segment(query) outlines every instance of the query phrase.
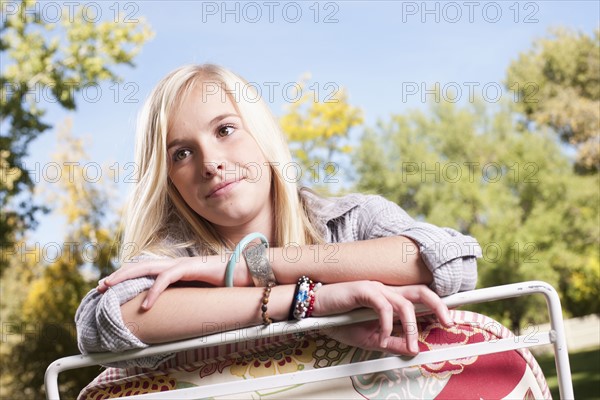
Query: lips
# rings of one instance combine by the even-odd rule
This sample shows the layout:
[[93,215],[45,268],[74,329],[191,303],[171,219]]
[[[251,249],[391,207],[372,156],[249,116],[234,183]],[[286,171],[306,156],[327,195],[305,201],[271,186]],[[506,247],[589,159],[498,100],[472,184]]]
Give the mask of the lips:
[[223,192],[230,186],[235,184],[241,181],[244,178],[239,178],[241,179],[238,179],[222,182],[214,186],[209,192],[206,196],[206,198],[209,198],[214,197],[218,195]]

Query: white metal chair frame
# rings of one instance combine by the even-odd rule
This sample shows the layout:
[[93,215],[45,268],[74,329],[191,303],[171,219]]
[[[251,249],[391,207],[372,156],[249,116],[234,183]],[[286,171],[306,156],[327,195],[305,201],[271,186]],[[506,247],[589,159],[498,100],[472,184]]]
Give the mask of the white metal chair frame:
[[[548,308],[551,327],[549,331],[501,339],[495,341],[453,346],[422,352],[415,357],[395,356],[324,368],[264,377],[232,383],[223,383],[126,397],[122,399],[193,399],[235,394],[297,384],[320,381],[450,360],[454,359],[500,352],[549,344],[553,344],[560,395],[561,399],[574,399],[572,382],[560,301],[557,293],[551,285],[541,281],[525,282],[481,289],[459,293],[443,298],[444,303],[451,308],[458,306],[540,293],[544,295]],[[372,310],[362,309],[345,314],[318,318],[308,318],[295,323],[280,322],[271,324],[268,329],[247,328],[180,341],[153,346],[145,349],[128,351],[120,353],[99,353],[64,357],[53,362],[48,368],[45,375],[46,396],[48,400],[59,400],[58,374],[67,370],[108,363],[229,343],[236,342],[238,338],[256,338],[314,330],[315,326],[337,326],[375,319],[378,317]],[[425,307],[417,306],[417,312],[427,311]]]

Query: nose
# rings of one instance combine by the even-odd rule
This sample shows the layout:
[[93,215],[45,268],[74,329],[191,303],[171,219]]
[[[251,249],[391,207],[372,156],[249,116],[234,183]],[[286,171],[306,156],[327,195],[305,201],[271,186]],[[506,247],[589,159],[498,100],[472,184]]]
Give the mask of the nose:
[[198,136],[195,150],[198,156],[197,162],[201,163],[200,168],[197,170],[201,175],[203,179],[210,179],[217,175],[223,174],[226,167],[227,149],[221,145],[208,134],[202,134]]
[[203,171],[202,173],[204,178],[209,179],[218,174],[222,172],[225,166],[223,161],[219,162],[214,161],[210,161],[208,162],[204,162],[203,165]]

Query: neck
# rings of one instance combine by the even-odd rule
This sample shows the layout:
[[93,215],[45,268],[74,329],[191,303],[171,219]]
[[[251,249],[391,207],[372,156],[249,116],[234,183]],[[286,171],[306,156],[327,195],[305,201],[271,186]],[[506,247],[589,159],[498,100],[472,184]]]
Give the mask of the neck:
[[254,232],[259,232],[266,236],[270,244],[275,242],[274,216],[270,205],[263,208],[260,213],[251,220],[241,225],[231,226],[215,226],[215,228],[220,235],[224,238],[227,245],[232,249],[247,235]]

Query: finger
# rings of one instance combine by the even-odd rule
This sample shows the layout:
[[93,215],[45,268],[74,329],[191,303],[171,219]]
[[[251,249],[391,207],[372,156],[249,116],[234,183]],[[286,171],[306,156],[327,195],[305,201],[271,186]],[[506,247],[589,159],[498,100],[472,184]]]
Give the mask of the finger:
[[380,341],[379,345],[383,348],[386,347],[388,338],[391,336],[394,323],[394,307],[390,303],[384,293],[386,289],[385,286],[376,284],[366,288],[366,290],[362,292],[365,296],[360,302],[363,307],[368,307],[374,310],[379,317]]
[[[454,321],[453,321],[448,308],[439,296],[425,285],[410,285],[412,286],[396,287],[389,287],[393,290],[414,303],[420,303],[432,311],[444,326],[449,327],[454,325]],[[424,315],[429,313],[420,313],[416,315]]]
[[169,263],[169,259],[160,259],[144,262],[127,262],[122,264],[121,268],[120,268],[104,279],[103,285],[108,287],[113,286],[123,281],[140,277],[151,275],[157,275],[168,267]]
[[126,266],[122,266],[120,269],[114,272],[99,282],[99,285],[106,288],[106,289],[119,283],[125,280],[127,280],[122,277],[124,275],[126,268]]
[[171,284],[180,280],[181,274],[173,270],[169,270],[157,276],[156,280],[148,292],[142,306],[145,310],[149,310],[154,304],[162,292]]
[[437,294],[427,287],[423,285],[407,287],[402,290],[404,297],[414,302],[423,304],[433,312],[444,326],[449,327],[454,325],[447,306]]
[[98,285],[96,289],[98,292],[103,293],[108,289],[108,287],[105,283],[105,279],[101,279],[98,283]]
[[367,303],[362,305],[371,308],[379,315],[380,337],[380,345],[382,348],[386,348],[388,339],[391,335],[393,327],[393,313],[394,309],[392,305],[382,293],[381,290],[369,290],[366,302]]
[[413,304],[408,300],[402,296],[398,296],[399,298],[394,302],[395,306],[395,310],[400,320],[405,336],[407,349],[409,354],[418,354],[418,331],[415,312]]
[[112,272],[114,273],[98,281],[98,285],[96,289],[100,292],[103,293],[111,287],[118,283],[122,281],[122,280],[113,276],[116,273]]
[[408,350],[407,343],[406,339],[403,334],[402,336],[391,336],[388,340],[387,346],[384,350],[391,353],[406,355],[413,355],[413,353]]
[[443,325],[447,327],[453,326],[455,324],[450,314],[449,310],[447,306],[437,294],[427,288],[420,293],[420,302],[430,308],[435,314]]

